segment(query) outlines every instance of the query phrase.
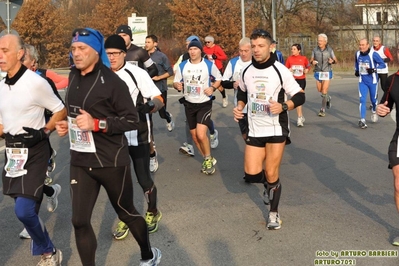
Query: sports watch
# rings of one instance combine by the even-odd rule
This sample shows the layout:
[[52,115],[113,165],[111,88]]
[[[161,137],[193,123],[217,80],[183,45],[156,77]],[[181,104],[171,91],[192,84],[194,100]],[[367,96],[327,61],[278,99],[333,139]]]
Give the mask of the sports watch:
[[284,101],[282,104],[282,109],[283,111],[287,111],[288,110],[288,106]]
[[106,129],[107,124],[106,120],[99,120],[99,129],[102,130]]

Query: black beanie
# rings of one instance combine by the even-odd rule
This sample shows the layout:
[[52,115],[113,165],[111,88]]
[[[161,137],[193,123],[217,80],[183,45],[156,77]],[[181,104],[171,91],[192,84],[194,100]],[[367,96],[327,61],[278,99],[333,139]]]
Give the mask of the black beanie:
[[188,49],[190,49],[190,47],[196,47],[200,49],[202,52],[203,48],[201,42],[196,39],[195,39],[191,41],[188,46]]
[[127,34],[129,35],[131,40],[133,40],[132,35],[132,31],[130,26],[126,25],[121,25],[117,28],[116,33],[116,34],[123,33]]
[[124,40],[121,36],[114,34],[116,35],[112,35],[107,38],[104,45],[105,49],[110,48],[119,49],[124,52],[126,53],[127,52],[126,45]]

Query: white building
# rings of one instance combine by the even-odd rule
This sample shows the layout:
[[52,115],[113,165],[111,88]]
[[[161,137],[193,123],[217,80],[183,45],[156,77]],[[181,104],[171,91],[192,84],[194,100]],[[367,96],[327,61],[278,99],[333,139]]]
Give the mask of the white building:
[[358,0],[356,6],[362,8],[362,25],[366,25],[396,24],[398,22],[398,18],[399,0]]

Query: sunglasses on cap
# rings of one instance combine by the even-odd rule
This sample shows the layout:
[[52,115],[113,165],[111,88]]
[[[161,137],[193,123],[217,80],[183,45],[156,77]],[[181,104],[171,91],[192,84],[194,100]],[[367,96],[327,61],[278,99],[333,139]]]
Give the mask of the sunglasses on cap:
[[269,32],[266,31],[261,29],[255,29],[252,33],[250,37],[252,37],[249,39],[253,39],[259,37],[272,38]]
[[80,36],[88,36],[92,33],[88,30],[83,28],[77,28],[79,29],[75,29],[72,34],[72,37],[74,37],[78,34]]

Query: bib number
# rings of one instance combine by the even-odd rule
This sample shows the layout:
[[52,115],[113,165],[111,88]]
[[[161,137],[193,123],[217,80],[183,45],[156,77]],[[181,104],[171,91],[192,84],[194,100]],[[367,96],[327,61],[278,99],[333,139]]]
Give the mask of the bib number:
[[329,72],[318,72],[319,78],[319,80],[329,80]]
[[6,172],[6,177],[10,177],[13,178],[21,176],[27,174],[27,170],[24,167],[27,161],[28,157],[28,148],[6,148],[6,152],[7,162],[4,168]]
[[74,118],[68,117],[69,132],[70,148],[72,150],[79,152],[95,153],[96,152],[96,148],[94,142],[92,131],[86,131],[79,129],[76,123],[76,119]]

